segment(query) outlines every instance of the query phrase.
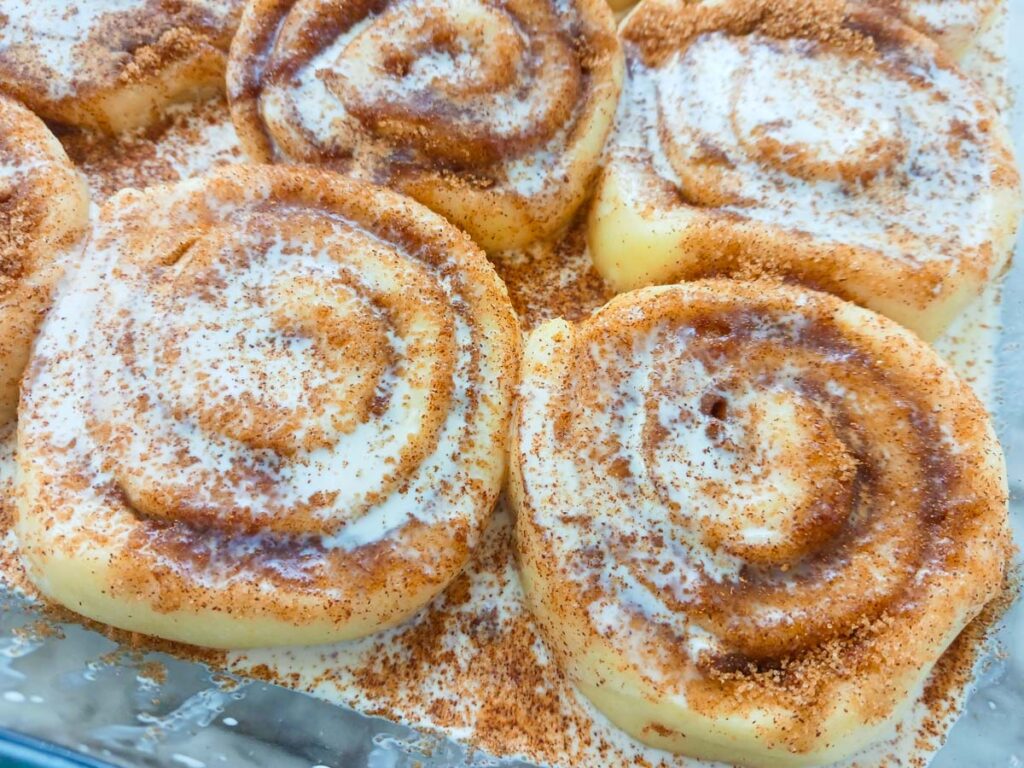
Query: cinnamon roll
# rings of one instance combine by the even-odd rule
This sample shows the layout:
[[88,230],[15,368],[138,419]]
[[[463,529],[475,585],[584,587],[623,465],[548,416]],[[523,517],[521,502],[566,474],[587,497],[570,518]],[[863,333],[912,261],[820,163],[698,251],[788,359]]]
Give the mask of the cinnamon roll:
[[90,618],[125,629],[205,647],[239,647],[318,643],[362,635],[402,620],[441,590],[463,565],[489,515],[501,483],[519,345],[518,326],[504,289],[480,249],[436,214],[393,192],[317,170],[253,166],[226,169],[176,185],[120,192],[103,207],[72,287],[59,295],[41,333],[25,380],[19,421],[16,535],[28,575],[45,596]]
[[622,56],[606,0],[510,0],[500,3],[470,0],[256,0],[247,7],[230,53],[228,84],[233,119],[245,150],[256,161],[280,160],[328,166],[399,188],[451,220],[489,250],[517,247],[551,233],[565,224],[584,198],[613,118],[621,83]]
[[0,90],[16,97],[47,120],[117,133],[153,123],[168,104],[211,95],[222,90],[228,48],[245,0],[0,0]]
[[849,6],[836,0],[686,2],[682,0],[645,0],[621,27],[630,68],[621,115],[591,215],[587,240],[597,269],[619,292],[647,284],[727,275],[735,277],[778,276],[828,291],[887,315],[928,338],[934,338],[1007,264],[1020,211],[1020,182],[1005,129],[979,88],[957,70],[935,43],[878,9]]
[[629,9],[635,2],[635,0],[607,0],[608,4],[616,13],[620,13]]
[[1010,546],[1004,460],[985,411],[971,391],[926,344],[892,321],[827,294],[757,281],[712,280],[639,290],[618,297],[581,324],[553,320],[532,333],[527,342],[510,471],[521,579],[548,645],[584,694],[616,724],[643,742],[683,754],[751,766],[824,765],[882,737],[920,692],[931,667],[960,631],[1001,588]]
[[0,425],[13,420],[17,407],[19,383],[41,315],[48,305],[52,287],[63,268],[62,252],[83,234],[88,224],[88,195],[84,181],[76,171],[61,145],[39,118],[13,100],[0,96]]

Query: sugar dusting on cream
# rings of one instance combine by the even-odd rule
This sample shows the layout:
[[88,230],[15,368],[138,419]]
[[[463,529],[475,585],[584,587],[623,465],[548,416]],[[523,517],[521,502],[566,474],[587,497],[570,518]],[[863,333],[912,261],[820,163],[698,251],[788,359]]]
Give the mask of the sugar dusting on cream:
[[104,16],[140,10],[146,4],[145,0],[32,0],[16,0],[2,4],[4,23],[0,28],[0,44],[6,47],[33,46],[54,75],[47,82],[50,97],[55,99],[71,95],[74,90],[75,77],[86,63],[83,59],[83,31],[87,34]]

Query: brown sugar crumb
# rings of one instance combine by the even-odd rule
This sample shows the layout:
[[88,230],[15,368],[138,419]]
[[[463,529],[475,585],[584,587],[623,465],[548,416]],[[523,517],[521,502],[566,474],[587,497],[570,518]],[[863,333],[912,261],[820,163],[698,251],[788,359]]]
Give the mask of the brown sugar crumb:
[[870,38],[846,25],[846,4],[841,0],[749,0],[716,4],[694,4],[676,0],[659,0],[644,7],[641,12],[631,16],[620,32],[624,39],[636,44],[648,66],[657,66],[672,54],[700,35],[723,29],[731,34],[746,34],[757,32],[775,38],[800,37],[830,44],[853,53],[872,50],[873,44]]
[[30,623],[14,629],[11,633],[17,638],[27,641],[37,641],[46,638],[50,638],[63,639],[65,635],[61,628],[45,620],[37,620]]
[[1021,572],[1010,573],[1002,591],[956,638],[935,666],[921,699],[930,712],[921,733],[944,740],[949,719],[957,715],[962,703],[963,692],[971,682],[980,659],[1001,619],[1021,594]]
[[9,190],[0,190],[0,296],[5,295],[5,285],[12,284],[34,265],[25,263],[31,245],[36,236],[43,218],[43,212],[37,207],[31,206],[34,200]]
[[137,666],[138,677],[151,681],[154,685],[161,685],[166,683],[168,671],[165,665],[155,661],[143,661]]
[[143,652],[125,646],[121,646],[111,652],[102,655],[99,660],[104,666],[126,666],[134,669],[139,680],[155,686],[159,686],[167,683],[168,673],[167,666],[160,662],[146,659]]
[[118,75],[118,81],[123,84],[129,84],[142,82],[164,70],[171,62],[184,60],[200,51],[210,43],[207,36],[186,28],[177,27],[163,33],[155,44],[143,46],[136,50],[131,60]]
[[[471,589],[470,576],[463,573],[449,589],[444,600],[430,608],[408,630],[397,635],[393,643],[378,648],[353,670],[353,677],[365,695],[375,701],[379,712],[401,717],[403,712],[422,710],[440,729],[474,727],[482,748],[498,754],[522,752],[554,758],[567,750],[562,680],[553,668],[536,663],[534,647],[540,640],[523,614],[503,615],[497,607],[466,611]],[[506,566],[511,543],[509,528],[504,527],[491,537],[480,557],[479,567],[496,575],[509,576]],[[446,641],[456,636],[472,641],[466,652]],[[431,679],[441,672],[445,684],[441,690],[432,690]],[[450,699],[449,691],[460,691],[473,703]]]
[[512,304],[520,318],[524,331],[528,331],[547,320],[558,317],[573,321],[582,319],[613,297],[614,293],[593,267],[586,245],[586,205],[565,232],[552,242],[539,243],[527,249],[496,254],[491,258],[494,267],[507,286]]

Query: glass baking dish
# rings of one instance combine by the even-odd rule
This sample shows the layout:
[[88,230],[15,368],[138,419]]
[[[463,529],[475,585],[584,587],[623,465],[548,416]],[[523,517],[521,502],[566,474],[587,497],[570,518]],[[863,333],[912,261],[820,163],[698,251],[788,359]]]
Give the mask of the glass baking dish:
[[[49,766],[159,766],[193,768],[272,766],[279,768],[509,765],[527,765],[519,761],[498,760],[451,741],[269,684],[243,679],[164,653],[131,649],[79,624],[54,621],[17,596],[0,593],[0,765]],[[1024,603],[1018,600],[999,624],[961,716],[931,764],[936,768],[1014,768],[1024,765]],[[1011,515],[1017,543],[1024,541],[1024,400],[1017,392],[1024,373],[1024,246],[1019,240],[1016,261],[1004,283],[995,383],[996,425],[1006,453],[1011,491]],[[1024,3],[1011,2],[1008,40],[1024,39]],[[1018,102],[1011,115],[1012,131],[1020,157],[1024,157],[1024,110]],[[1012,84],[1024,85],[1024,49],[1008,50]]]

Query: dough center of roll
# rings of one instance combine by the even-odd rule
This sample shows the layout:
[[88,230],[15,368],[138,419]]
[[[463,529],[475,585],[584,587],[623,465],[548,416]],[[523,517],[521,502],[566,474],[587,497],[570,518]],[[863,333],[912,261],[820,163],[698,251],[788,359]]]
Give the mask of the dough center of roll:
[[[540,147],[570,118],[582,86],[573,48],[559,31],[557,17],[540,3],[520,2],[499,8],[474,0],[415,0],[396,4],[341,33],[333,44],[311,59],[299,77],[298,112],[322,142],[349,145],[349,133],[357,127],[387,141],[386,153],[403,152],[402,144],[455,167],[485,166]],[[343,110],[331,121],[303,112],[303,103],[322,87]]]
[[688,392],[655,391],[647,417],[649,438],[653,448],[649,460],[655,482],[675,520],[702,540],[710,550],[722,550],[747,562],[765,566],[790,566],[814,551],[819,544],[833,536],[845,521],[856,463],[817,405],[793,390],[771,389],[759,394],[725,381],[719,388],[695,387]]
[[[191,519],[197,524],[329,535],[388,497],[405,477],[433,452],[449,406],[454,366],[452,319],[437,289],[414,263],[356,226],[295,214],[285,217],[263,212],[259,220],[167,235],[121,267],[113,300],[120,309],[100,331],[104,344],[117,351],[108,365],[93,373],[94,431],[116,458],[110,467],[134,508],[149,516]],[[367,269],[362,254],[375,253],[374,269]]]
[[776,40],[752,35],[736,38],[713,32],[697,39],[657,73],[660,132],[667,160],[681,180],[687,197],[700,205],[763,205],[767,191],[791,187],[802,194],[823,184],[866,185],[883,176],[898,176],[910,149],[897,99],[891,96],[911,86],[892,78],[887,84],[891,92],[879,87],[877,70],[860,61],[856,53],[829,50],[807,40]]
[[[204,430],[224,435],[258,449],[272,450],[284,456],[331,446],[366,420],[375,394],[396,352],[387,337],[386,318],[360,301],[352,288],[339,281],[322,285],[307,277],[294,277],[271,270],[254,270],[237,305],[224,306],[235,297],[215,297],[211,302],[201,293],[177,298],[163,316],[187,316],[194,321],[184,332],[154,328],[160,346],[154,361],[155,373],[165,384],[166,401],[178,419],[187,419],[191,413]],[[236,313],[231,322],[224,323],[224,309]],[[193,275],[197,280],[216,279],[216,275]]]
[[750,156],[795,177],[808,180],[865,181],[895,165],[903,148],[899,119],[892,103],[878,97],[877,77],[854,58],[821,51],[797,55],[792,49],[810,45],[804,41],[789,41],[780,45],[748,40],[744,66],[735,73],[731,117],[738,141]]
[[503,88],[513,82],[527,51],[527,41],[509,18],[500,11],[471,0],[455,0],[449,3],[424,2],[402,13],[394,12],[356,37],[336,63],[340,83],[347,81],[355,93],[378,88],[399,88],[415,95],[428,96],[431,91],[443,91],[451,98],[477,97],[496,87]]

